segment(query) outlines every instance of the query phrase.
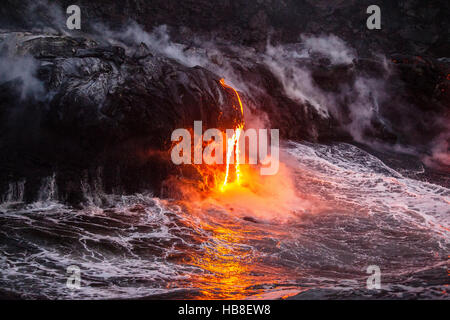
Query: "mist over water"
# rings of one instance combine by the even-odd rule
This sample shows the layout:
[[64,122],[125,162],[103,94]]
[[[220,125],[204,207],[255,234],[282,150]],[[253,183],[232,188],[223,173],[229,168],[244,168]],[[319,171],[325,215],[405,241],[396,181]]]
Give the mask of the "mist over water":
[[[0,286],[4,293],[30,298],[196,298],[276,298],[301,293],[306,297],[427,298],[445,298],[442,292],[447,280],[447,265],[450,191],[445,187],[406,178],[363,150],[348,144],[321,145],[289,142],[282,150],[283,180],[289,179],[293,182],[291,191],[281,195],[268,186],[250,190],[244,199],[228,193],[221,197],[211,194],[195,201],[160,199],[144,193],[128,196],[99,194],[109,203],[101,207],[92,205],[80,210],[71,209],[51,199],[28,205],[10,200],[1,205],[0,242]],[[382,273],[382,290],[375,293],[366,289],[366,267],[378,264]],[[72,291],[66,287],[68,265],[78,265],[81,270],[81,289]],[[265,199],[265,210],[249,210],[246,199],[251,203]],[[272,196],[279,207],[270,205]]]

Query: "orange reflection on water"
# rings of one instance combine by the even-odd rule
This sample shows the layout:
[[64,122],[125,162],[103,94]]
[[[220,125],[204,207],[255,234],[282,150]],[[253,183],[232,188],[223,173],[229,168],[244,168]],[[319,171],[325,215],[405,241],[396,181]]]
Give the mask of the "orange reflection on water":
[[[255,241],[258,237],[260,241],[264,235],[259,235],[253,230],[240,227],[236,228],[232,226],[217,226],[205,225],[204,228],[211,232],[211,238],[203,244],[203,250],[197,252],[191,256],[190,264],[198,267],[202,269],[203,273],[195,275],[191,279],[192,286],[200,289],[201,296],[197,299],[242,299],[251,296],[257,297],[258,294],[264,292],[264,288],[255,285],[278,282],[278,275],[284,275],[284,270],[272,270],[275,268],[265,266],[260,259],[262,258],[255,254],[253,248],[245,243],[248,237]],[[274,275],[277,275],[277,279],[274,279]]]
[[291,280],[296,278],[295,271],[286,266],[276,264],[279,260],[276,256],[280,251],[282,241],[291,237],[287,222],[297,218],[297,211],[302,212],[311,205],[298,197],[290,177],[288,168],[281,164],[278,173],[272,176],[261,176],[256,168],[246,165],[241,166],[238,171],[242,173],[239,183],[234,179],[221,189],[217,186],[203,193],[181,179],[174,182],[183,199],[179,203],[184,218],[183,223],[187,229],[196,231],[193,235],[196,245],[187,247],[182,261],[184,265],[197,267],[194,272],[189,271],[188,287],[196,289],[193,298],[199,299],[224,299],[263,298],[263,293],[278,292],[292,285]]
[[199,254],[192,257],[192,264],[204,270],[204,273],[197,276],[192,280],[194,286],[200,288],[202,296],[199,299],[241,299],[247,296],[247,289],[252,283],[249,266],[254,258],[249,248],[241,246],[239,242],[244,233],[242,230],[234,230],[230,228],[221,227],[211,228],[211,226],[205,226],[207,230],[212,231],[213,241],[208,241],[204,249]]

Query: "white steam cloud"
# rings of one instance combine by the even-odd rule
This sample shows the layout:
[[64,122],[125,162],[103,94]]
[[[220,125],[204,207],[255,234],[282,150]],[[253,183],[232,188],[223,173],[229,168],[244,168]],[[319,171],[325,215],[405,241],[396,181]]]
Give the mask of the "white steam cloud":
[[[286,96],[300,103],[299,107],[309,105],[313,107],[321,117],[328,118],[333,115],[356,141],[364,143],[373,143],[365,137],[365,132],[372,127],[372,121],[375,117],[384,124],[377,107],[387,98],[385,92],[386,78],[390,73],[385,56],[375,54],[374,58],[384,70],[385,77],[379,78],[371,78],[361,75],[356,75],[354,81],[347,84],[341,84],[337,92],[325,91],[316,84],[312,75],[312,63],[319,59],[328,59],[329,67],[344,65],[351,68],[357,58],[356,51],[335,35],[307,36],[301,36],[302,43],[275,46],[268,43],[264,52],[257,52],[252,48],[241,46],[237,46],[227,43],[225,52],[223,43],[194,39],[190,39],[192,43],[197,43],[201,47],[195,47],[171,41],[167,26],[159,26],[149,33],[144,30],[136,23],[131,23],[120,32],[112,31],[100,24],[95,27],[98,34],[104,36],[107,42],[111,44],[119,44],[127,47],[130,52],[135,49],[138,44],[143,43],[152,51],[174,60],[188,67],[201,66],[225,78],[227,82],[250,98],[264,89],[247,83],[235,69],[256,63],[265,65],[282,84]],[[342,109],[344,104],[347,109],[344,113]]]
[[69,30],[66,27],[66,17],[64,12],[61,7],[57,4],[53,2],[46,0],[38,0],[30,2],[24,15],[27,17],[31,17],[30,22],[32,23],[33,31],[39,31],[49,33],[55,33],[70,34]]
[[303,103],[309,102],[316,110],[320,114],[325,117],[329,116],[328,106],[329,102],[327,95],[314,84],[309,68],[301,63],[302,59],[309,58],[309,53],[304,50],[300,50],[279,45],[275,47],[268,44],[266,49],[266,53],[263,57],[263,61],[282,84],[286,95],[293,100]]
[[450,123],[447,118],[445,125],[445,130],[434,139],[433,138],[432,144],[433,146],[431,150],[431,155],[425,157],[424,162],[427,166],[450,172]]
[[[264,89],[244,81],[238,69],[257,64],[265,65],[280,82],[287,97],[299,103],[299,107],[312,106],[322,118],[334,117],[358,142],[374,144],[366,138],[365,132],[371,129],[374,118],[389,128],[389,123],[385,122],[379,112],[379,106],[389,98],[386,94],[386,79],[390,72],[386,58],[380,55],[372,56],[384,69],[384,75],[377,78],[356,74],[353,80],[339,84],[339,89],[335,91],[325,91],[314,81],[312,64],[319,59],[331,68],[342,65],[352,68],[357,58],[356,51],[335,35],[306,36],[302,34],[300,43],[287,45],[272,45],[268,43],[264,52],[257,52],[254,48],[234,45],[221,40],[189,39],[191,45],[171,41],[167,26],[156,27],[152,32],[147,32],[133,21],[120,31],[113,31],[100,24],[92,26],[97,38],[101,42],[124,47],[128,54],[132,54],[142,42],[152,52],[174,60],[188,67],[201,66],[222,77],[232,86],[250,98]],[[43,84],[35,77],[39,63],[31,57],[18,56],[10,51],[12,40],[5,39],[0,46],[0,82],[10,81],[14,79],[20,79],[23,98],[29,94],[39,96],[43,91]],[[35,25],[45,31],[46,28],[67,34],[65,28],[60,29],[56,26],[65,26],[65,16],[60,7],[45,0],[39,0],[29,8],[34,12],[39,12],[42,23]],[[433,154],[427,161],[435,159],[448,164],[448,130],[435,139]]]
[[[301,36],[303,42],[296,46],[288,45],[273,46],[268,44],[264,58],[264,62],[283,85],[286,94],[293,100],[311,104],[316,110],[320,114],[324,117],[335,116],[357,142],[370,142],[365,139],[364,131],[372,126],[371,122],[374,116],[383,121],[378,113],[378,106],[385,98],[385,78],[369,78],[358,74],[352,83],[340,85],[338,92],[327,92],[321,89],[315,82],[312,76],[311,63],[318,59],[323,58],[329,59],[329,67],[344,65],[351,67],[357,57],[355,51],[346,45],[344,41],[334,35],[318,36]],[[382,56],[376,56],[387,75],[386,59]],[[344,104],[348,109],[348,114],[344,115],[341,109]]]
[[18,87],[20,91],[21,99],[24,99],[31,96],[36,99],[41,99],[45,91],[43,84],[36,76],[37,70],[39,66],[39,62],[29,55],[24,56],[20,55],[16,52],[17,45],[17,38],[13,35],[3,39],[3,40],[0,44],[0,84],[11,81],[18,81]]
[[302,35],[301,37],[305,50],[309,53],[318,53],[330,59],[332,64],[351,64],[356,57],[356,53],[352,48],[348,47],[346,43],[341,39],[334,35],[308,36]]

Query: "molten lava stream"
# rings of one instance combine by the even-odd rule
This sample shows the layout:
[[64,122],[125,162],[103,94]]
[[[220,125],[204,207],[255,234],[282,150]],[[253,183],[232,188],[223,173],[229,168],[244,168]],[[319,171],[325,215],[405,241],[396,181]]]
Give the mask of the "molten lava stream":
[[[245,124],[244,119],[235,129],[235,131],[232,137],[227,139],[227,143],[226,166],[226,170],[224,179],[223,183],[220,187],[220,191],[223,192],[225,191],[228,183],[229,171],[230,164],[232,155],[234,150],[235,158],[235,170],[236,176],[235,183],[240,184],[241,173],[240,168],[240,161],[239,156],[240,158],[239,142],[241,133]],[[244,117],[243,110],[243,106],[238,92],[232,87],[226,84],[223,78],[219,81],[224,88],[230,88],[235,92],[237,99],[239,103],[242,119]]]
[[[238,215],[246,211],[246,215],[266,220],[285,220],[289,218],[291,212],[295,211],[299,204],[300,199],[296,195],[289,168],[282,163],[276,175],[260,175],[261,166],[248,165],[242,160],[246,156],[244,150],[240,150],[240,141],[244,134],[244,120],[240,120],[232,132],[227,135],[223,132],[222,142],[212,141],[204,144],[209,145],[226,142],[226,150],[224,156],[225,164],[210,164],[194,165],[201,178],[200,182],[196,190],[185,185],[180,188],[184,198],[196,203],[201,206],[216,206],[227,209],[229,214]],[[243,115],[243,106],[238,91],[225,84],[223,78],[220,82],[222,86],[233,90],[240,107],[232,106]]]
[[236,161],[235,168],[236,178],[235,183],[240,184],[240,178],[241,174],[239,158],[240,155],[239,144],[240,135],[243,127],[241,124],[239,127],[235,129],[235,132],[231,138],[227,139],[227,145],[226,166],[226,170],[225,177],[223,183],[220,187],[220,191],[224,192],[226,189],[228,181],[229,171],[230,164],[233,151],[235,151],[235,163]]

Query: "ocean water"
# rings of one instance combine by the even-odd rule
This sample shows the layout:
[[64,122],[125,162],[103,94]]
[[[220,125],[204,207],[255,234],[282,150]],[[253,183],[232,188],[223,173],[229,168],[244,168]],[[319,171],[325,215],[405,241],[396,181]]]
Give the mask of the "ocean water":
[[[44,185],[38,201],[30,205],[20,202],[24,181],[13,184],[0,207],[0,295],[33,299],[124,299],[129,298],[166,299],[229,299],[322,298],[327,299],[354,298],[361,299],[422,298],[447,299],[450,210],[450,189],[441,186],[404,177],[375,157],[353,145],[343,143],[328,145],[289,142],[282,150],[283,176],[270,182],[270,188],[247,188],[246,193],[220,196],[207,194],[194,201],[156,198],[150,194],[121,195],[91,194],[91,202],[82,209],[73,209],[58,202],[53,176]],[[379,266],[381,273],[381,289],[366,288],[368,266]],[[68,266],[76,266],[80,269],[81,287],[73,290],[67,287]],[[95,205],[95,197],[103,197],[103,206]]]

